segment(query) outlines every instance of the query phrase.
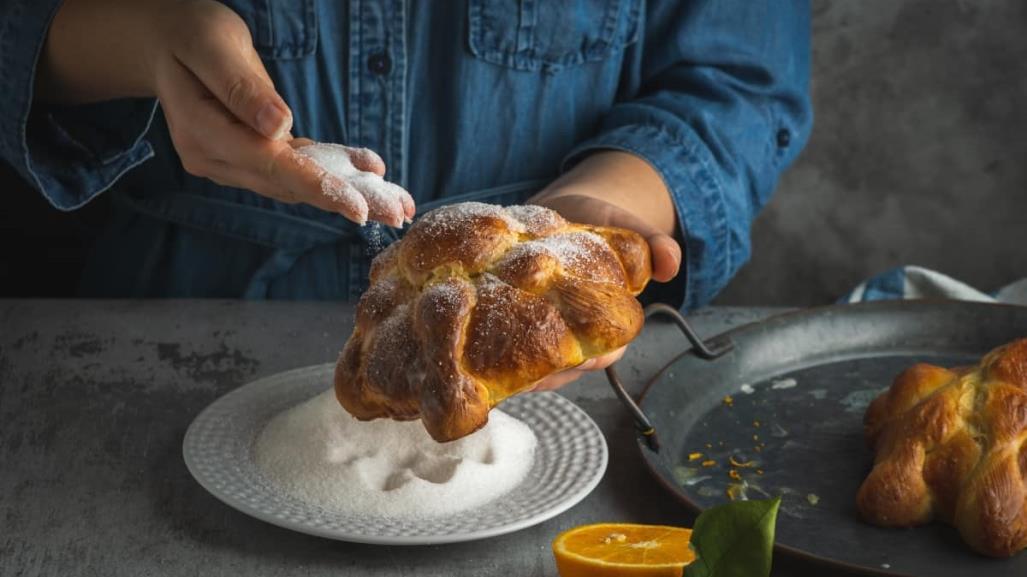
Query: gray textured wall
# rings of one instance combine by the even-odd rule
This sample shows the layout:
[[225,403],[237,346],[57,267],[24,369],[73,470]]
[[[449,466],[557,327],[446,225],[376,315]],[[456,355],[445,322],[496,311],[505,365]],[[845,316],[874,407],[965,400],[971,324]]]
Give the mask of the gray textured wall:
[[1027,2],[1020,0],[870,0],[860,2],[813,0],[813,95],[816,117],[813,135],[800,159],[783,178],[774,199],[754,225],[754,257],[716,301],[725,304],[818,304],[832,301],[865,277],[900,264],[920,264],[949,274],[988,291],[1027,274]]

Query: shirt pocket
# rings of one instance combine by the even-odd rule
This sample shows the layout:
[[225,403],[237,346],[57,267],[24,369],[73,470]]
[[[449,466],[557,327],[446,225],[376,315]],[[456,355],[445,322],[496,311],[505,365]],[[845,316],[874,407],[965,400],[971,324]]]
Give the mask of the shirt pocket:
[[268,60],[301,58],[313,54],[317,44],[317,23],[316,0],[220,0],[227,6],[237,13],[245,22],[250,30],[256,50],[261,57]]
[[469,0],[468,13],[469,48],[476,57],[482,60],[522,70],[555,70],[588,62],[607,59],[621,49],[637,40],[642,0],[563,0],[551,2],[536,0]]

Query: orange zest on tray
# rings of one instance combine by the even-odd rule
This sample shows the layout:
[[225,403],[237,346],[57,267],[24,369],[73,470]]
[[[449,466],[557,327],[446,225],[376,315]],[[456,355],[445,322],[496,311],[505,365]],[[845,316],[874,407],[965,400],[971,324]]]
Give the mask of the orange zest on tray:
[[695,560],[695,555],[689,545],[692,529],[667,526],[610,523],[580,526],[566,531],[557,536],[552,545],[560,577],[681,577],[685,566]]
[[740,461],[736,459],[734,455],[729,456],[729,461],[732,466],[742,468],[749,468],[755,466],[755,461],[750,460],[748,461]]

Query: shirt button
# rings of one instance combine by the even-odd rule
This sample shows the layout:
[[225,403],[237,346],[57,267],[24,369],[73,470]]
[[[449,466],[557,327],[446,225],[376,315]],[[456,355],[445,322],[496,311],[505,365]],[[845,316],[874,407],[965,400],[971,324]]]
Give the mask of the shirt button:
[[382,51],[370,54],[367,61],[368,68],[371,73],[377,75],[385,75],[389,73],[392,65],[391,60],[387,52]]
[[782,128],[777,132],[776,137],[776,141],[779,148],[785,148],[789,146],[791,139],[791,134],[789,130]]

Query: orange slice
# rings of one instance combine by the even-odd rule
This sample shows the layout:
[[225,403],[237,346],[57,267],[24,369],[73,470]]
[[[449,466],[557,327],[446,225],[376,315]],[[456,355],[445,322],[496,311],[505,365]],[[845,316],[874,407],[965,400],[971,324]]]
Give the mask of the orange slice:
[[667,526],[610,523],[580,526],[561,533],[553,542],[553,550],[560,577],[682,577],[684,566],[695,560],[695,554],[689,546],[691,529]]

